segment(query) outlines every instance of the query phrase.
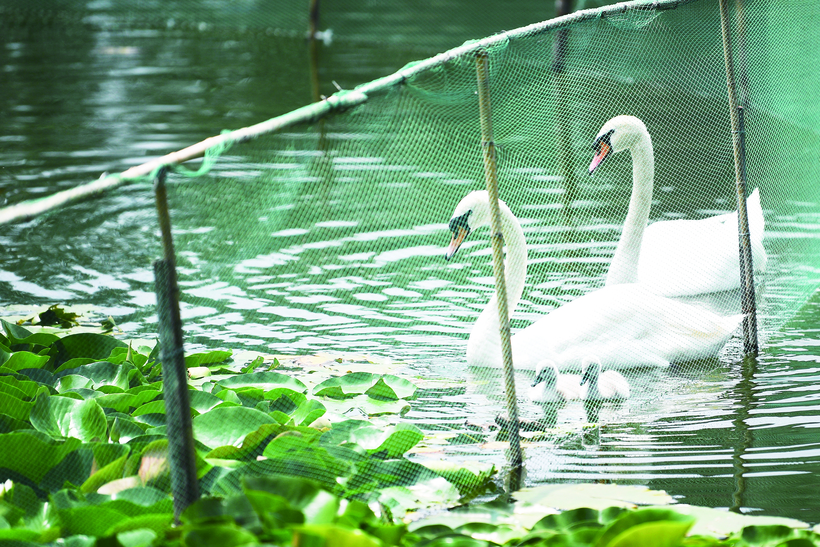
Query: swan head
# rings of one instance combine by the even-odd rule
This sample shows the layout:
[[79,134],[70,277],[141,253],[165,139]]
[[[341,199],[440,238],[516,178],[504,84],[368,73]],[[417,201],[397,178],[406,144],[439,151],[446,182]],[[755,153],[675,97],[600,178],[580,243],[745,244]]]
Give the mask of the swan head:
[[593,143],[595,155],[589,167],[589,174],[592,175],[599,165],[612,154],[618,153],[631,148],[640,140],[648,137],[648,132],[643,122],[636,117],[627,115],[619,115],[607,121],[598,133]]
[[597,380],[601,373],[602,366],[599,357],[587,357],[582,360],[582,373],[581,386],[588,383],[591,385],[597,384]]
[[456,207],[449,223],[449,228],[452,234],[452,238],[444,258],[449,261],[456,253],[466,238],[474,230],[482,226],[490,224],[489,196],[487,191],[481,190],[472,192],[463,198]]
[[536,375],[531,387],[533,387],[543,382],[548,386],[554,386],[557,384],[558,372],[557,367],[554,361],[546,359],[539,362],[536,367]]

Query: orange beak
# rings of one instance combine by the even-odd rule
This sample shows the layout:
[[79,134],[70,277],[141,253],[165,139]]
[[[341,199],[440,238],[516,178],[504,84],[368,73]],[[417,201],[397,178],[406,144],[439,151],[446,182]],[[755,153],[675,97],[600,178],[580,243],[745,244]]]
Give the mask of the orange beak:
[[592,175],[597,168],[612,151],[611,147],[606,141],[601,141],[599,150],[594,157],[589,167],[589,174]]
[[467,229],[459,226],[454,229],[452,238],[447,250],[445,254],[445,259],[448,261],[454,256],[469,233]]

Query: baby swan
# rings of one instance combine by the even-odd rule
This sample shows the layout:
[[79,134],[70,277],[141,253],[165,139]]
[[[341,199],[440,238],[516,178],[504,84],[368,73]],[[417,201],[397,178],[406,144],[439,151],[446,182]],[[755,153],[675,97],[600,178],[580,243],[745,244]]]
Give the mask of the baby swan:
[[586,388],[584,399],[591,401],[609,401],[622,400],[630,397],[630,387],[625,377],[617,371],[611,370],[602,372],[600,360],[597,358],[585,358],[582,363],[582,374],[581,385]]
[[536,367],[536,375],[528,394],[531,401],[538,404],[559,402],[581,398],[581,387],[580,376],[571,374],[560,374],[554,361],[546,359],[539,362]]

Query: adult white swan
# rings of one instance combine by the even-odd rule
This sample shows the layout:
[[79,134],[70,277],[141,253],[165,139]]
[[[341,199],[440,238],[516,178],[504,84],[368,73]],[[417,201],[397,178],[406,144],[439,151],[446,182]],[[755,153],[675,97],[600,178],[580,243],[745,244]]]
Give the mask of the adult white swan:
[[[669,296],[689,295],[736,289],[740,284],[738,229],[737,211],[698,220],[677,220],[656,222],[646,227],[651,205],[654,180],[654,158],[651,138],[643,122],[634,116],[617,116],[606,122],[594,140],[595,155],[589,168],[590,175],[612,154],[627,150],[631,152],[633,164],[633,186],[626,221],[607,276],[606,285],[639,282],[658,294]],[[764,220],[758,188],[746,199],[754,269],[758,273],[765,270],[767,257],[763,244]]]
[[[742,319],[742,315],[722,317],[704,309],[657,295],[640,284],[617,284],[588,293],[554,310],[512,337],[513,359],[516,368],[535,369],[538,362],[547,359],[554,360],[562,371],[572,367],[579,371],[583,357],[596,354],[609,368],[625,368],[639,366],[666,366],[675,361],[682,361],[711,356],[720,350]],[[508,305],[510,316],[521,298],[526,278],[527,254],[523,232],[519,223],[506,204],[500,202],[502,231],[507,250],[506,275]],[[470,366],[501,367],[500,337],[496,294],[475,322],[467,346],[467,362]],[[449,260],[471,232],[490,223],[489,197],[486,191],[476,191],[469,194],[457,205],[449,225],[453,237],[445,257]]]

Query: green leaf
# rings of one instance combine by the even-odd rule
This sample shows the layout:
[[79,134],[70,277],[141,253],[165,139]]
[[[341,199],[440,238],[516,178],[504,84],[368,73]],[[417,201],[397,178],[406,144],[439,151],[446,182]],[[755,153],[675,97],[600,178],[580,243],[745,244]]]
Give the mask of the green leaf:
[[145,430],[127,416],[115,416],[110,425],[110,432],[109,434],[111,442],[118,443],[127,443],[132,439],[140,436],[144,434]]
[[357,421],[351,420],[334,425],[332,429],[322,437],[322,444],[341,444],[347,442],[355,443],[365,449],[371,454],[383,459],[398,458],[423,439],[423,435],[417,427],[411,424],[401,423],[394,426],[382,427],[375,427],[364,421]]
[[110,336],[96,333],[80,333],[61,338],[52,344],[48,355],[54,358],[54,368],[58,367],[70,359],[79,358],[89,358],[97,360],[102,360],[107,358],[115,348],[128,347],[125,343]]
[[79,534],[98,537],[105,537],[107,530],[118,523],[129,518],[120,512],[103,506],[80,506],[57,511],[62,533],[67,536]]
[[131,414],[134,417],[141,416],[149,414],[165,414],[165,400],[158,400],[156,401],[152,401],[140,406],[134,410]]
[[22,400],[31,399],[35,397],[40,386],[35,382],[29,380],[21,379],[11,376],[0,376],[0,391],[14,395]]
[[218,524],[214,525],[199,525],[191,530],[183,533],[182,538],[184,545],[203,547],[233,547],[251,544],[258,543],[256,536],[234,524]]
[[123,473],[128,455],[126,454],[115,460],[94,473],[81,485],[80,490],[84,493],[96,492],[102,486],[107,483],[118,479],[123,478]]
[[200,442],[211,448],[222,446],[239,446],[245,436],[266,424],[274,423],[273,419],[266,413],[245,407],[229,407],[225,408],[216,408],[193,419],[194,436]]
[[352,397],[366,393],[372,387],[377,383],[380,377],[376,374],[365,372],[353,372],[340,377],[334,377],[326,380],[314,387],[313,391],[314,395],[328,397],[336,399],[342,399]]
[[391,400],[406,399],[408,400],[414,397],[417,387],[407,380],[393,375],[382,375],[374,385],[365,392],[368,396],[378,399]]
[[407,413],[410,409],[410,405],[407,401],[402,399],[394,401],[374,399],[366,395],[359,395],[351,398],[341,400],[331,399],[326,399],[322,401],[328,412],[331,412],[337,415],[344,416],[353,409],[358,409],[368,416],[372,417],[390,414],[403,415]]
[[49,357],[37,355],[26,351],[19,351],[13,353],[7,361],[2,365],[5,367],[15,371],[26,369],[38,369],[43,368],[45,364],[49,361]]
[[[309,524],[295,527],[293,545],[331,545],[335,547],[381,547],[381,542],[360,530],[344,528],[330,524]],[[488,544],[485,542],[481,542],[482,547]]]
[[93,384],[92,380],[84,376],[70,374],[60,377],[56,386],[56,391],[59,393],[63,393],[70,390],[76,390],[82,388],[92,388]]
[[109,408],[124,413],[129,413],[130,409],[139,406],[139,400],[136,395],[125,393],[114,393],[112,394],[108,394],[95,398],[95,401],[103,408]]
[[185,364],[186,368],[201,366],[204,366],[216,363],[221,363],[231,357],[233,351],[209,351],[211,352],[193,354],[185,356]]
[[55,437],[72,437],[87,441],[107,438],[107,424],[105,414],[101,407],[92,399],[80,401],[64,397],[41,394],[37,399],[31,413],[31,424],[38,430]]
[[326,409],[322,403],[314,399],[309,399],[302,404],[292,413],[292,420],[295,425],[302,426],[309,426],[317,419],[326,413]]
[[80,375],[92,380],[94,387],[98,388],[102,386],[116,386],[124,391],[130,389],[129,380],[129,373],[135,370],[134,364],[126,363],[118,365],[105,361],[98,361],[89,364],[83,365],[70,369],[65,369],[61,372],[55,374],[59,377],[67,375]]
[[203,392],[198,390],[196,391],[189,391],[190,404],[192,408],[201,414],[206,413],[223,402],[224,400],[210,393]]
[[282,387],[294,390],[303,393],[307,391],[306,385],[299,380],[284,374],[276,372],[268,371],[236,375],[218,382],[219,385],[225,388],[235,389],[242,387],[253,387],[260,388],[266,391]]
[[634,545],[653,545],[653,547],[672,547],[678,545],[682,539],[695,522],[695,517],[680,514],[670,509],[650,508],[645,508],[625,513],[606,526],[595,543],[595,547],[626,547]]
[[[35,484],[39,484],[47,473],[58,464],[66,459],[69,454],[79,448],[82,443],[79,439],[71,438],[64,440],[52,440],[42,433],[33,431],[19,431],[0,435],[0,466],[20,474],[28,478]],[[32,458],[32,454],[36,454],[36,458]]]
[[89,364],[95,361],[94,359],[84,358],[75,358],[67,361],[54,370],[55,374],[57,374],[63,371]]
[[14,420],[28,422],[30,417],[31,411],[35,403],[32,401],[24,401],[9,394],[0,394],[0,414],[7,416]]
[[277,423],[264,424],[256,430],[246,435],[240,447],[232,446],[221,446],[214,449],[206,455],[206,459],[228,459],[254,461],[263,453],[264,448],[270,440],[277,435],[288,430],[286,427]]
[[48,347],[61,338],[56,335],[42,332],[38,333],[32,333],[23,327],[9,323],[4,320],[0,319],[0,323],[7,336],[9,341],[9,345],[28,344],[38,345]]

